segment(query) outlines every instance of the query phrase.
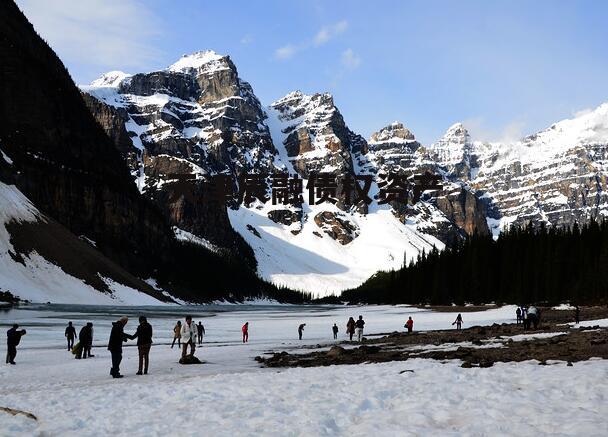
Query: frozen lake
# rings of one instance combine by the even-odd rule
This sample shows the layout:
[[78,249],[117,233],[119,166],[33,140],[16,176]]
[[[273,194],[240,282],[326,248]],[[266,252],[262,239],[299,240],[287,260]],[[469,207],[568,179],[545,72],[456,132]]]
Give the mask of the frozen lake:
[[[329,435],[399,435],[514,434],[602,435],[606,428],[608,382],[608,371],[603,360],[578,363],[573,366],[539,366],[535,363],[499,364],[489,369],[461,369],[460,363],[415,359],[404,362],[305,369],[262,369],[253,358],[270,350],[291,350],[306,345],[333,345],[331,327],[335,321],[340,328],[339,341],[344,341],[347,317],[362,315],[366,321],[366,335],[401,330],[408,316],[413,316],[416,330],[450,328],[457,313],[436,312],[404,306],[273,306],[121,307],[33,305],[0,311],[0,323],[5,330],[15,321],[28,331],[19,348],[16,366],[0,364],[0,406],[31,412],[38,417],[38,422],[21,415],[13,416],[0,411],[0,436],[31,435],[94,436],[117,435]],[[149,375],[137,376],[137,350],[133,342],[126,343],[121,370],[125,378],[115,381],[109,376],[110,356],[106,348],[111,322],[125,314],[131,318],[124,331],[133,333],[140,315],[146,315],[155,330]],[[179,366],[179,350],[170,348],[174,323],[188,314],[204,323],[207,333],[202,349],[196,353],[207,364],[195,366]],[[70,319],[78,329],[90,320],[95,326],[94,359],[76,360],[65,350],[64,329]],[[465,327],[513,321],[515,306],[463,314]],[[250,343],[241,344],[241,325],[250,321]],[[297,326],[306,323],[303,342],[297,340]],[[6,346],[3,340],[0,351],[4,356]],[[404,368],[415,372],[402,374]]]

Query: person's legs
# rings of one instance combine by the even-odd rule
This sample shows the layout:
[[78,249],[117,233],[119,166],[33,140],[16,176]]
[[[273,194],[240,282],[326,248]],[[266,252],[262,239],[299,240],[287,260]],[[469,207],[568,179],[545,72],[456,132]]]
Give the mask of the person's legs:
[[143,355],[144,361],[144,374],[146,374],[148,373],[149,361],[149,354],[151,346],[152,345],[145,345],[144,348],[144,357]]
[[172,348],[173,348],[176,340],[176,338],[175,336],[172,342],[171,347]]
[[110,373],[113,377],[117,377],[120,373],[120,365],[122,358],[122,352],[116,351],[111,351],[112,367]]
[[184,343],[182,348],[182,358],[186,356],[187,354],[187,343]]
[[144,347],[146,347],[142,345],[138,345],[138,369],[137,373],[138,375],[142,374],[144,357]]
[[191,348],[191,355],[194,355],[196,347],[195,341],[189,341]]

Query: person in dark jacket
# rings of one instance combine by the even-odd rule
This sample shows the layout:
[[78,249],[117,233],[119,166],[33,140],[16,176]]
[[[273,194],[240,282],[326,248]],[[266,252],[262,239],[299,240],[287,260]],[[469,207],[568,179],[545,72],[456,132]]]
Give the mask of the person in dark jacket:
[[26,329],[18,331],[19,325],[15,323],[12,328],[7,331],[7,348],[6,363],[9,364],[15,365],[15,360],[17,352],[17,346],[20,342],[21,337],[26,334]]
[[359,319],[355,322],[357,333],[357,338],[359,342],[361,342],[363,338],[363,334],[365,322],[363,319],[363,318],[360,314]]
[[79,339],[81,347],[80,352],[77,356],[77,358],[82,358],[84,359],[94,357],[91,353],[92,344],[93,338],[93,322],[88,322],[80,331],[79,335]]
[[307,324],[301,324],[300,326],[299,324],[298,330],[299,340],[302,340],[303,332],[306,325]]
[[120,374],[120,364],[122,360],[122,344],[133,337],[124,333],[124,327],[128,321],[128,317],[125,316],[117,321],[112,323],[112,327],[108,346],[108,350],[111,352],[112,360],[112,366],[110,373],[113,378],[121,378],[124,376]]
[[139,325],[135,333],[131,338],[133,339],[137,338],[137,343],[139,355],[139,363],[137,375],[142,375],[142,367],[143,369],[143,374],[148,374],[149,354],[152,343],[153,330],[151,325],[147,322],[147,318],[144,316],[139,316]]
[[576,306],[575,307],[575,314],[574,312],[575,319],[575,323],[578,324],[580,323],[580,309],[578,305]]
[[350,317],[347,323],[346,328],[346,332],[349,336],[351,342],[352,341],[354,333],[355,333],[355,328],[356,324],[354,318],[352,317]]
[[65,336],[67,339],[67,351],[71,351],[74,345],[74,341],[77,336],[76,334],[76,330],[71,321],[69,321],[67,326],[65,330]]
[[337,339],[338,337],[339,328],[338,327],[336,323],[335,322],[332,328],[333,335],[334,339]]
[[203,339],[204,334],[205,336],[205,329],[200,320],[196,326],[197,328],[197,332],[198,344],[201,345],[202,345]]
[[461,316],[460,312],[457,316],[457,317],[453,323],[452,322],[452,326],[455,325],[457,330],[460,330],[463,322],[462,314]]

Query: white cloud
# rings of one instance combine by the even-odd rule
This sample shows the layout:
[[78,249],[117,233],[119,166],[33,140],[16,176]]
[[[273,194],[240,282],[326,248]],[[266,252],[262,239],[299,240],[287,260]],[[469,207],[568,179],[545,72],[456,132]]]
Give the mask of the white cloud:
[[348,26],[348,22],[346,20],[342,20],[332,25],[326,26],[321,29],[314,37],[314,44],[317,46],[327,43],[331,39],[347,30]]
[[288,59],[292,57],[296,52],[298,49],[294,46],[290,44],[289,44],[275,50],[275,58],[283,60]]
[[326,43],[336,36],[346,31],[348,27],[348,23],[346,20],[342,20],[331,25],[325,26],[319,30],[313,38],[297,45],[291,44],[287,44],[275,50],[274,55],[276,59],[283,60],[291,58],[298,52],[311,48],[318,47]]
[[574,111],[572,111],[573,116],[577,118],[585,115],[589,114],[595,110],[592,108],[585,108],[585,109]]
[[344,66],[349,69],[353,70],[359,67],[361,63],[361,58],[357,55],[355,53],[351,48],[349,48],[343,52],[342,51],[341,57],[341,61]]
[[507,143],[517,141],[524,137],[526,124],[523,120],[514,120],[503,126],[492,128],[488,127],[485,118],[481,117],[474,117],[465,120],[462,122],[465,128],[467,129],[473,140],[488,142],[498,142]]
[[109,70],[135,68],[139,68],[156,59],[159,54],[153,40],[161,34],[159,20],[140,0],[56,0],[50,1],[28,0],[16,0],[19,6],[38,32],[67,64],[102,67]]

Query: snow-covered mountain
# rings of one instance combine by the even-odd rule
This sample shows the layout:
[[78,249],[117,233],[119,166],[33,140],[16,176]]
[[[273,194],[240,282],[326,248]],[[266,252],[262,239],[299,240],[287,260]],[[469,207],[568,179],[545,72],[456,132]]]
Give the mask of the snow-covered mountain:
[[[265,107],[257,99],[250,84],[241,79],[231,58],[209,51],[190,54],[163,70],[132,75],[112,71],[82,89],[91,110],[129,162],[133,178],[142,193],[157,203],[166,213],[178,235],[189,235],[225,253],[237,253],[266,279],[322,295],[357,285],[377,270],[397,267],[422,251],[452,243],[466,235],[497,233],[510,223],[545,222],[556,225],[564,225],[605,214],[605,189],[608,105],[574,119],[563,121],[540,133],[511,144],[475,142],[461,123],[453,124],[442,138],[426,147],[417,141],[413,132],[399,122],[388,124],[366,140],[348,126],[329,93],[292,92]],[[342,183],[336,180],[337,203],[309,204],[304,188],[304,204],[288,206],[257,202],[227,208],[189,201],[185,196],[175,195],[176,173],[192,175],[192,190],[200,190],[201,182],[218,173],[229,175],[236,189],[241,175],[248,173],[271,174],[281,172],[296,174],[306,183],[312,173],[329,172],[341,175],[372,175],[374,179],[369,193],[375,202],[350,206],[345,201]],[[397,173],[410,178],[428,170],[444,177],[444,190],[435,197],[424,196],[417,204],[377,205],[378,183],[388,173]],[[132,147],[125,145],[125,137],[131,138]]]
[[484,200],[488,209],[488,223],[495,235],[511,224],[544,223],[550,226],[566,226],[587,221],[592,218],[600,219],[608,214],[608,199],[606,191],[608,136],[608,104],[604,104],[593,110],[571,119],[561,121],[542,131],[512,143],[488,143],[472,141],[462,125],[454,125],[442,139],[430,147],[431,156],[443,157],[437,160],[447,179],[456,181],[476,192],[478,197]]
[[[235,243],[244,238],[253,254],[239,246],[236,250],[240,255],[251,255],[260,275],[276,283],[310,291],[321,295],[357,285],[378,270],[398,267],[421,252],[443,244],[433,233],[421,230],[435,228],[435,222],[449,222],[436,208],[424,218],[420,215],[414,220],[401,220],[390,206],[366,205],[344,206],[341,192],[342,188],[337,180],[337,204],[289,206],[256,203],[248,206],[242,205],[227,209],[201,202],[194,204],[184,196],[174,196],[175,173],[196,175],[191,182],[193,191],[199,189],[199,182],[219,173],[230,175],[236,188],[240,176],[246,173],[271,174],[281,172],[296,174],[306,183],[311,173],[328,172],[339,174],[376,174],[376,164],[370,160],[367,141],[349,129],[329,93],[308,95],[297,90],[263,108],[248,83],[242,80],[229,57],[207,51],[185,56],[168,68],[155,72],[131,75],[111,72],[81,90],[97,99],[97,103],[88,98],[91,109],[107,132],[119,143],[114,123],[106,114],[114,112],[120,115],[137,151],[135,160],[123,153],[132,164],[133,177],[142,193],[154,200],[164,209],[179,234],[186,232],[228,252],[235,251]],[[378,190],[375,182],[369,192],[373,196]],[[99,101],[108,108],[98,108]]]

